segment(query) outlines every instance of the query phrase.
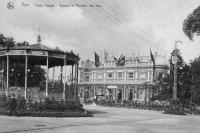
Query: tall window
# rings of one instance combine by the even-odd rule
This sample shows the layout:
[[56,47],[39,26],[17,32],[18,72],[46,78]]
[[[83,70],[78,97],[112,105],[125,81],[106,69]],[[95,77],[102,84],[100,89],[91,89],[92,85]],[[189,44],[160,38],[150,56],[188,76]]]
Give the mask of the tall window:
[[128,72],[128,76],[127,74],[128,79],[134,79],[135,77],[135,72]]
[[118,79],[122,79],[123,77],[123,72],[117,72],[117,77]]
[[133,90],[131,88],[129,91],[129,100],[132,100],[133,98]]
[[85,76],[86,80],[85,78],[86,82],[89,82],[90,76],[89,74],[86,74],[86,78]]
[[148,75],[147,72],[139,72],[139,79],[142,80],[147,80],[148,79]]
[[129,78],[133,78],[133,72],[129,72],[128,75]]
[[110,72],[108,73],[107,74],[107,78],[109,79],[113,78],[113,74],[114,73]]
[[96,74],[96,79],[98,80],[102,80],[103,78],[103,73],[99,73],[101,72],[97,73]]

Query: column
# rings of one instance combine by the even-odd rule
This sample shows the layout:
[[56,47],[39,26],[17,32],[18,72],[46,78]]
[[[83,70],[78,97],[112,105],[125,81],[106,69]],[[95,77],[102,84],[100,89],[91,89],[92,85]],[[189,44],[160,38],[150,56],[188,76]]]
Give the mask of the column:
[[76,94],[76,62],[74,65],[74,78],[75,90],[75,96]]
[[141,89],[139,85],[137,89],[138,100],[142,99],[141,98]]
[[[71,91],[73,88],[73,91],[71,92],[74,92],[74,71],[73,73],[74,69],[73,71],[74,67],[74,63],[72,66],[72,71],[71,69],[72,73],[71,71],[72,74],[71,79],[71,89],[70,87]],[[74,94],[75,93],[71,93],[72,94]],[[74,97],[74,95],[73,95],[73,99]],[[71,95],[70,98],[72,97]]]
[[150,71],[147,71],[148,75],[147,78],[148,76],[148,81],[150,81]]
[[135,99],[133,100],[137,101],[137,85],[135,85],[134,90]]
[[132,101],[136,100],[135,99],[135,92],[134,94],[135,90],[135,86],[133,84],[132,89]]
[[79,63],[77,63],[77,86],[78,84],[79,78],[78,74],[79,76]]
[[150,102],[150,85],[149,84],[147,85],[148,91],[148,102]]
[[76,80],[77,82],[76,78],[77,78],[76,74],[78,73],[76,73],[77,67],[75,62],[74,69],[74,85],[75,83],[74,87],[75,95],[74,96],[76,101],[77,96],[76,98],[77,94],[77,85]]
[[28,57],[26,53],[25,58],[25,89],[24,96],[26,100],[27,98],[27,79],[28,75],[27,71],[28,63]]
[[9,82],[9,55],[7,53],[7,79],[6,92],[6,96],[8,96]]
[[73,84],[74,76],[73,69],[74,65],[72,65],[72,71],[71,69],[72,73],[71,71],[72,74],[72,78],[71,76],[72,80],[72,84]]
[[78,100],[78,62],[76,62],[75,73],[76,87],[76,100]]
[[60,69],[60,81],[62,87],[63,84],[63,66],[61,66]]
[[127,73],[124,68],[124,75],[123,75],[124,77],[124,81],[126,81],[126,77]]
[[123,92],[123,100],[126,100],[126,94],[125,96],[126,92],[126,85],[124,85]]
[[49,69],[48,71],[49,59],[47,55],[46,60],[46,94],[45,92],[46,99],[48,96],[48,79]]
[[96,97],[96,90],[95,85],[93,85],[94,95],[94,100]]
[[64,78],[63,91],[63,100],[65,101],[66,100],[65,96],[66,90],[65,83],[66,85],[66,59],[64,57]]
[[113,74],[113,81],[115,85],[116,83],[115,84],[116,79],[116,71],[114,69]]
[[103,94],[107,93],[106,92],[106,85],[104,83],[103,88]]
[[[79,76],[80,78],[79,69],[79,63],[77,63],[77,88],[78,92],[77,96],[78,98],[80,90],[79,87]],[[91,91],[91,85],[90,87],[90,91]],[[91,94],[92,93],[90,93],[90,94]],[[91,99],[91,96],[90,97]]]
[[144,91],[145,89],[145,99],[144,97],[145,104],[146,106],[147,98],[147,83],[146,83],[145,87]]
[[1,83],[2,87],[2,90],[5,90],[3,89],[4,87],[4,71],[5,69],[4,64],[4,60],[2,58],[2,71],[3,69],[1,76],[2,85]]
[[136,72],[135,75],[136,73],[135,80],[136,81],[138,81],[138,72],[139,74],[138,68]]

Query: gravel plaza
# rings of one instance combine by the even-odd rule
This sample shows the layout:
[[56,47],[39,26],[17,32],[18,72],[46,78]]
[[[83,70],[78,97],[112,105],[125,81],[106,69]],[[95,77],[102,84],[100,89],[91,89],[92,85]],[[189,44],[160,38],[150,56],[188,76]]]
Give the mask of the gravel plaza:
[[65,118],[54,118],[28,117],[0,116],[0,133],[13,133],[18,132],[27,133],[31,132],[32,133],[89,133],[150,133],[167,133],[171,132],[176,133],[199,133],[200,127],[199,128],[200,120],[200,116],[195,115],[191,115],[183,116],[163,114],[162,112],[156,111],[143,110],[135,109],[119,108],[111,107],[103,107],[94,104],[90,105],[84,105],[84,108],[91,112],[95,116],[91,117],[79,117],[75,118],[71,117]]

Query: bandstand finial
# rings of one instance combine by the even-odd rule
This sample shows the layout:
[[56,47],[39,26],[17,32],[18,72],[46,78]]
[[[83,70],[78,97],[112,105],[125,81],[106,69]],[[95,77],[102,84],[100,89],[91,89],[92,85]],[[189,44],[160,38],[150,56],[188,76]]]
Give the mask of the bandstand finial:
[[40,30],[40,26],[39,28],[39,35],[37,37],[37,43],[40,44],[41,42]]

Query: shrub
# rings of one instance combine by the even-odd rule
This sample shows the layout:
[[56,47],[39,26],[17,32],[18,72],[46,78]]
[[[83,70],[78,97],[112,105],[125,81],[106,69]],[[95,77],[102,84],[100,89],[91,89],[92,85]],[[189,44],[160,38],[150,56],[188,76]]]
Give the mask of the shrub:
[[17,110],[26,110],[27,109],[26,102],[25,98],[20,96],[18,96],[17,101]]

